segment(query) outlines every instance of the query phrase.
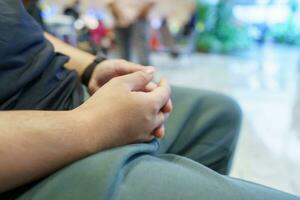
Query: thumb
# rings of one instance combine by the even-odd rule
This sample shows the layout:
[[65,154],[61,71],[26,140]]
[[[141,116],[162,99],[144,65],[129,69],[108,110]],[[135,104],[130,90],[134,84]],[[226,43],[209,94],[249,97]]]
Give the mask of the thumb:
[[146,87],[145,86],[153,80],[154,76],[154,68],[149,68],[147,69],[142,71],[138,71],[124,76],[122,76],[122,79],[125,83],[129,87],[131,91],[137,91],[142,89]]
[[92,79],[89,84],[88,87],[89,93],[92,95],[93,94],[100,88],[97,83],[94,79]]

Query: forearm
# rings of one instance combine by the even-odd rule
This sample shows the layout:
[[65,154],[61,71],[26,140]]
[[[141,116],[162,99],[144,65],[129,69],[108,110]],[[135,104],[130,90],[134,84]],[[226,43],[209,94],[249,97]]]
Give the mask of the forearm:
[[95,56],[87,52],[81,50],[77,48],[71,46],[58,39],[51,35],[47,33],[45,33],[45,37],[52,43],[54,47],[56,52],[59,52],[69,56],[70,57],[70,61],[65,65],[66,68],[76,70],[78,73],[80,77],[81,77],[86,67],[91,63],[92,63],[95,58]]
[[0,113],[0,193],[45,176],[67,165],[90,154],[82,136],[83,124],[79,119],[75,118],[72,111],[53,112],[43,111],[5,111]]

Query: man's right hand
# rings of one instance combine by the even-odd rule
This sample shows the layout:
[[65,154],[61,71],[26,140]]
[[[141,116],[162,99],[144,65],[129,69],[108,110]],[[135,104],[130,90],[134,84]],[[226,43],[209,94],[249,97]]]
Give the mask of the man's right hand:
[[[165,111],[166,104],[170,104],[170,86],[164,79],[159,83],[156,88],[153,88],[149,91],[146,86],[153,81],[154,73],[153,68],[145,71],[140,71],[127,75],[114,78],[102,87],[86,102],[74,111],[86,124],[83,131],[85,140],[89,151],[96,152],[101,150],[138,142],[144,142],[152,140],[155,137],[162,137],[164,133],[163,125],[167,119],[171,110]],[[158,128],[160,133],[157,133]]]
[[165,81],[161,81],[160,84],[151,83],[153,76],[153,68],[152,71],[145,72],[141,71],[114,78],[103,86],[86,102],[75,110],[69,111],[4,111],[0,112],[0,140],[2,143],[0,146],[0,193],[39,179],[48,175],[75,161],[79,160],[99,151],[132,143],[148,141],[155,137],[163,137],[163,124],[168,117],[168,113],[172,110],[170,100],[170,87]]

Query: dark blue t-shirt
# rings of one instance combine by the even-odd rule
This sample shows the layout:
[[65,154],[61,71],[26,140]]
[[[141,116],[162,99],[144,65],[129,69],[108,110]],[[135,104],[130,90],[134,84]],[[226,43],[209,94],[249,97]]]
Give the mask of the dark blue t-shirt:
[[81,84],[75,71],[71,71],[64,68],[64,64],[68,61],[68,57],[54,52],[54,47],[44,38],[42,29],[26,11],[22,4],[21,0],[0,0],[0,110],[32,109],[43,110],[67,110],[75,108],[83,102],[83,94]]

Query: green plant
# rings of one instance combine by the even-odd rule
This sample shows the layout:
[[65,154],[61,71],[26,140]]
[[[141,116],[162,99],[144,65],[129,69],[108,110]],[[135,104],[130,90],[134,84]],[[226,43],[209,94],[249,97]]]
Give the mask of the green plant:
[[247,49],[251,45],[252,41],[249,36],[247,32],[246,28],[241,25],[236,23],[233,16],[232,11],[232,5],[230,0],[222,0],[216,5],[206,4],[199,2],[198,3],[197,13],[198,21],[197,27],[202,27],[198,28],[199,36],[198,34],[197,44],[198,50],[207,52],[228,53],[236,50]]

